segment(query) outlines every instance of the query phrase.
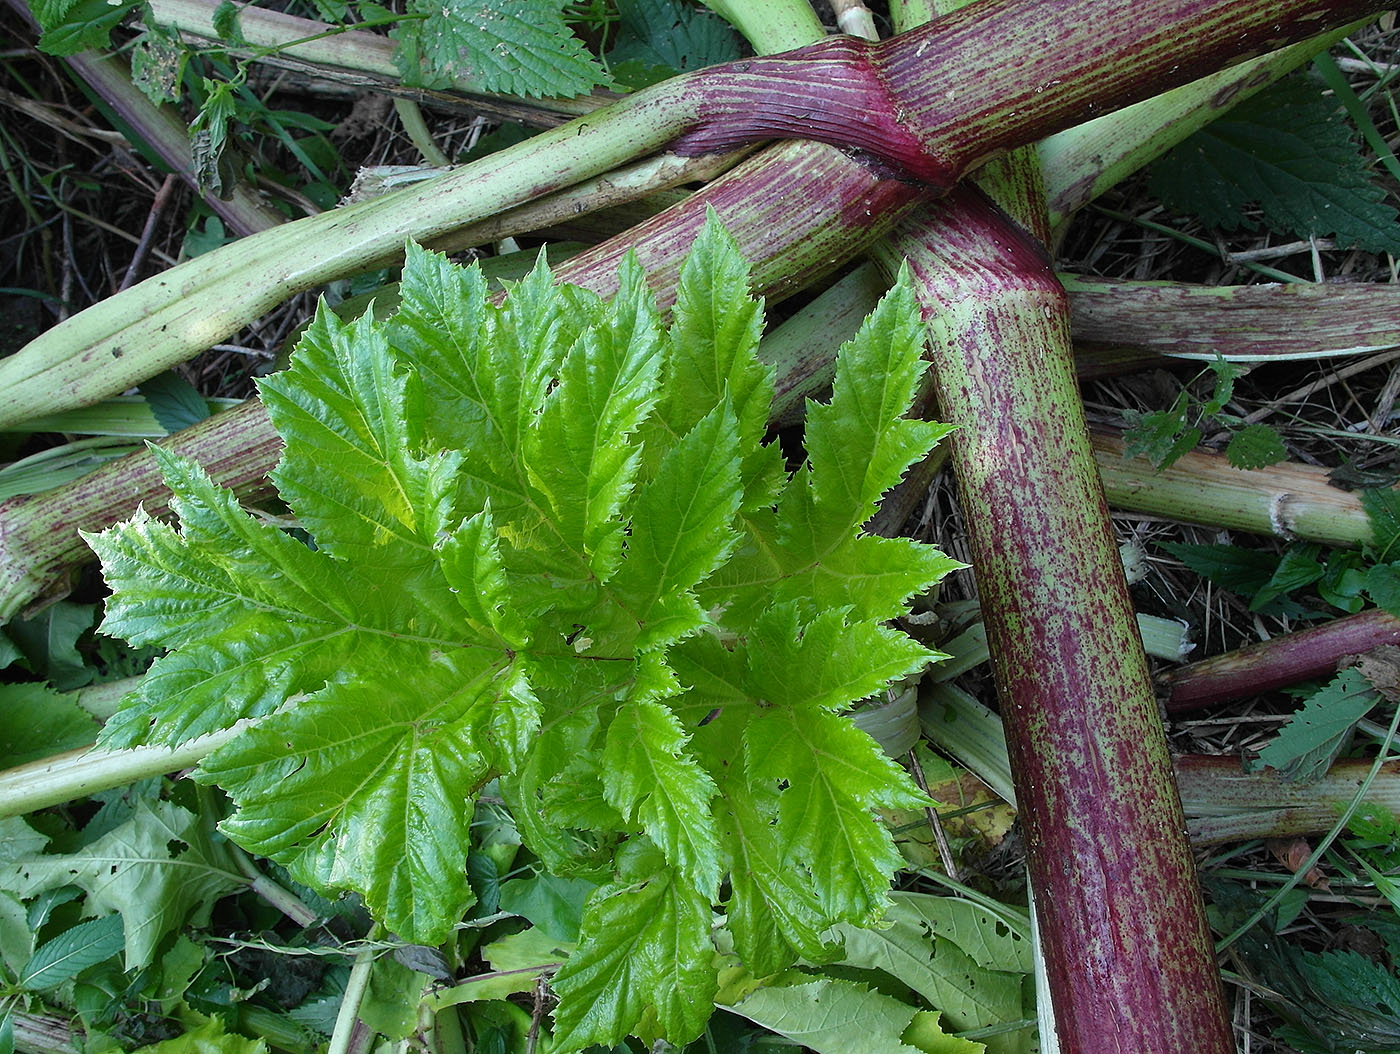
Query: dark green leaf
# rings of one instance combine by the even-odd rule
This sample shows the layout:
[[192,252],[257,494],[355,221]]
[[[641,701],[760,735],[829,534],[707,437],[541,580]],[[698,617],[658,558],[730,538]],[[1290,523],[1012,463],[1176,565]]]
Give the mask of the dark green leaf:
[[5,768],[92,744],[100,727],[92,716],[81,708],[71,696],[55,692],[40,683],[0,684],[0,768]]
[[500,909],[524,917],[555,940],[572,942],[577,941],[585,902],[597,887],[596,883],[574,878],[564,878],[542,871],[530,877],[509,880],[500,886]]
[[562,19],[563,2],[550,0],[408,0],[407,13],[411,17],[398,25],[392,34],[399,45],[394,58],[408,85],[440,88],[454,85],[465,90],[532,96],[576,96],[609,84],[607,76]]
[[215,32],[221,39],[230,44],[237,45],[244,45],[246,41],[241,31],[238,17],[240,10],[240,6],[230,0],[220,0],[213,13],[211,22]]
[[678,0],[617,0],[620,30],[616,44],[608,56],[618,74],[615,64],[632,64],[632,72],[640,82],[624,78],[631,87],[641,87],[670,75],[740,58],[740,39],[723,19]]
[[80,923],[40,946],[19,974],[18,982],[21,987],[35,991],[50,990],[75,977],[84,970],[118,954],[124,948],[123,921],[119,914],[110,915]]
[[42,31],[39,46],[42,51],[55,56],[70,56],[89,49],[102,49],[109,46],[110,32],[140,6],[140,0],[36,0],[29,6]]
[[1245,597],[1252,597],[1269,583],[1278,567],[1280,559],[1277,555],[1225,545],[1161,543],[1162,547],[1184,563],[1187,567],[1221,587]]
[[[131,67],[132,82],[155,104],[178,103],[181,98],[181,80],[184,70],[186,53],[175,36],[163,30],[149,30],[132,48]],[[207,411],[201,399],[201,408],[207,417]]]
[[1302,237],[1334,235],[1341,244],[1375,252],[1400,252],[1400,231],[1396,211],[1386,203],[1384,190],[1376,184],[1348,126],[1338,119],[1339,107],[1306,78],[1294,78],[1263,90],[1175,148],[1152,168],[1151,190],[1171,208],[1195,214],[1208,225],[1229,230],[1255,226],[1245,215],[1250,204],[1259,206],[1265,225],[1280,233]]
[[56,691],[67,691],[81,687],[92,681],[95,671],[86,664],[76,645],[91,630],[97,613],[94,605],[61,601],[49,606],[30,619],[13,619],[6,628],[9,637],[22,651],[26,665],[39,678],[48,682]]
[[1169,467],[1197,445],[1201,438],[1201,431],[1189,423],[1187,416],[1190,400],[1189,393],[1182,391],[1172,409],[1145,413],[1125,410],[1124,457],[1146,456],[1159,470]]
[[1376,705],[1376,692],[1358,668],[1349,668],[1341,673],[1326,686],[1308,697],[1304,706],[1281,728],[1277,737],[1246,767],[1256,769],[1267,766],[1279,770],[1290,780],[1307,781],[1321,776],[1344,747],[1356,723]]
[[1321,552],[1321,545],[1295,545],[1289,547],[1284,553],[1268,582],[1263,585],[1251,600],[1250,607],[1251,611],[1262,611],[1276,600],[1293,591],[1314,583],[1323,577],[1324,569],[1318,558]]
[[175,371],[167,371],[144,382],[139,389],[160,425],[169,433],[174,433],[206,419],[209,415],[208,405],[205,400],[192,385]]
[[1371,544],[1382,561],[1400,560],[1400,488],[1388,487],[1384,489],[1366,489],[1361,492],[1360,498],[1371,528]]
[[1233,433],[1226,449],[1226,458],[1233,467],[1243,469],[1258,469],[1270,466],[1286,459],[1287,453],[1279,433],[1269,425],[1251,424]]
[[1365,591],[1377,605],[1400,618],[1400,562],[1374,565],[1366,572],[1365,583]]
[[1215,383],[1212,395],[1202,406],[1202,414],[1207,417],[1212,417],[1220,413],[1228,402],[1233,398],[1235,382],[1246,370],[1246,366],[1228,361],[1219,356],[1208,364],[1208,368],[1215,374]]

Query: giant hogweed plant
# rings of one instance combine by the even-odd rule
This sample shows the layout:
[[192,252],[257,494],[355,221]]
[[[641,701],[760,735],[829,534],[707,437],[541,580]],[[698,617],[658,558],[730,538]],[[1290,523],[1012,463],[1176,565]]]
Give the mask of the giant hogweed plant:
[[250,728],[204,760],[198,778],[220,785],[236,804],[226,834],[321,891],[355,890],[384,925],[406,941],[440,944],[474,903],[465,865],[477,795],[495,779],[527,845],[551,872],[600,882],[585,909],[578,947],[555,975],[557,1039],[565,1047],[614,1042],[630,1032],[685,1041],[700,1032],[716,994],[713,932],[723,913],[737,955],[758,975],[830,955],[829,928],[879,919],[900,856],[874,811],[925,802],[907,775],[841,712],[936,656],[886,623],[957,563],[924,544],[861,533],[878,500],[948,429],[905,417],[921,377],[921,323],[905,277],[840,353],[831,402],[808,407],[805,463],[789,474],[776,444],[764,442],[774,377],[755,357],[763,309],[747,292],[747,267],[713,216],[684,264],[672,320],[664,326],[636,261],[625,261],[613,299],[555,283],[543,262],[495,306],[479,273],[410,245],[396,313],[344,323],[322,308],[284,372],[261,382],[263,400],[286,446],[274,479],[297,527],[257,520],[192,463],[161,452],[178,526],[141,516],[91,538],[113,591],[103,627],[137,645],[169,648],[104,731],[107,745],[174,744],[248,720]]

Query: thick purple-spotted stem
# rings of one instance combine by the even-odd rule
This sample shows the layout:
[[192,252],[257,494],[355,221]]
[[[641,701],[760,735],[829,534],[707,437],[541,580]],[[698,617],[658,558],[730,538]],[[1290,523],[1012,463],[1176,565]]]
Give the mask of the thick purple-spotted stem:
[[1345,658],[1385,645],[1400,645],[1400,619],[1386,610],[1373,609],[1281,636],[1171,670],[1160,679],[1167,692],[1166,707],[1169,713],[1189,712],[1272,691],[1313,678],[1331,678]]
[[1002,710],[1061,1050],[1080,1054],[1223,1053],[1234,1049],[1166,742],[1095,465],[1074,374],[1066,298],[1042,249],[978,191],[964,187],[901,226],[885,265],[906,257],[921,287],[940,417],[958,427],[950,439]]
[[1228,66],[1386,9],[1386,3],[1364,0],[982,0],[878,44],[841,36],[786,53],[713,67],[695,74],[686,91],[699,92],[694,112],[704,116],[673,145],[680,153],[727,149],[755,140],[788,137],[817,139],[863,150],[912,177],[942,188],[994,156]]

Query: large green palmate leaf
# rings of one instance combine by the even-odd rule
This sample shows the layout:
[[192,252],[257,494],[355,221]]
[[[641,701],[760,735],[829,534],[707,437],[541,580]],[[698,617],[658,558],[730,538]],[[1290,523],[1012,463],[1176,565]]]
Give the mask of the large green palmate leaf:
[[748,270],[724,230],[712,219],[684,268],[670,325],[657,313],[639,265],[628,259],[612,300],[556,284],[543,263],[494,305],[479,274],[410,245],[396,313],[344,323],[321,310],[286,371],[262,382],[263,399],[287,449],[274,477],[298,530],[258,520],[190,463],[161,452],[178,526],[140,517],[92,539],[113,589],[105,631],[167,650],[104,733],[107,744],[176,743],[247,720],[249,728],[205,760],[199,778],[219,784],[237,805],[224,831],[321,891],[357,890],[376,917],[406,941],[440,943],[474,903],[466,865],[477,793],[495,779],[527,846],[553,875],[595,882],[575,951],[557,974],[560,1034],[567,1048],[639,1035],[685,1041],[701,1029],[716,982],[711,935],[723,890],[741,956],[770,970],[829,953],[827,930],[878,918],[900,857],[875,811],[923,803],[911,781],[841,712],[936,657],[884,623],[956,564],[930,548],[861,534],[878,498],[945,430],[905,418],[922,370],[914,304],[904,280],[840,356],[834,397],[812,417],[812,463],[789,478],[775,444],[764,444],[773,373],[756,358],[763,309],[747,293]]

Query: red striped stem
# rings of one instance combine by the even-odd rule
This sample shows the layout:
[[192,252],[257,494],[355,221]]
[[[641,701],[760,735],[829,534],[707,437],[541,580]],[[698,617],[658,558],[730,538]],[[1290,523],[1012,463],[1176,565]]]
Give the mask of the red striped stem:
[[1041,249],[977,191],[962,188],[900,227],[900,236],[881,258],[889,267],[906,257],[921,288],[941,417],[958,427],[950,439],[1000,698],[1061,1049],[1076,1052],[1225,1052],[1233,1049],[1209,933],[1154,694],[1092,453],[1074,374],[1066,297]]

